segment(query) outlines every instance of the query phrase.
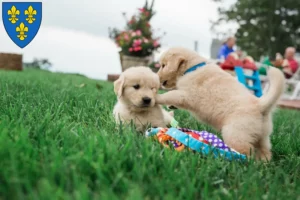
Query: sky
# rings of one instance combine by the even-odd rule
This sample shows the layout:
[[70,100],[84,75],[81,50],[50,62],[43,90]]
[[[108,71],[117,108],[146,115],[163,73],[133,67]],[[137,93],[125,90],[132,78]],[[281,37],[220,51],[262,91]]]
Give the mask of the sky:
[[[29,62],[36,58],[48,58],[53,64],[53,71],[72,73],[79,73],[95,79],[106,79],[108,73],[121,73],[121,68],[119,58],[118,49],[114,43],[108,37],[108,27],[116,27],[122,29],[126,24],[121,12],[126,12],[128,17],[137,12],[137,8],[142,7],[145,1],[139,0],[43,0],[43,17],[40,29],[36,37],[28,46],[23,49],[18,47],[11,41],[4,28],[2,20],[0,20],[0,52],[18,53],[22,53],[24,62]],[[217,4],[210,0],[156,0],[154,8],[158,12],[151,21],[152,27],[159,30],[157,34],[167,32],[166,36],[161,39],[162,47],[160,51],[156,53],[156,60],[162,52],[172,46],[180,46],[192,49],[194,48],[194,40],[198,41],[198,53],[209,58],[211,41],[214,36],[210,30],[210,20],[217,20]],[[234,0],[228,0],[226,2],[228,6]],[[1,3],[0,16],[2,16],[2,5]]]

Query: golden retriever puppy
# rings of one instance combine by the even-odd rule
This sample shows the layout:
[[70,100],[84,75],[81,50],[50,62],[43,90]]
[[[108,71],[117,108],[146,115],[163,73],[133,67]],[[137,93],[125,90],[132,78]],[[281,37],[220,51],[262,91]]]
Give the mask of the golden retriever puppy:
[[124,71],[119,78],[119,79],[114,82],[114,91],[118,97],[118,101],[114,108],[113,112],[115,119],[117,123],[121,121],[127,124],[133,121],[138,131],[143,131],[150,125],[153,127],[165,127],[170,124],[172,119],[173,119],[172,114],[164,110],[161,106],[156,104],[155,99],[156,94],[160,86],[159,78],[157,74],[153,73],[148,67],[133,67]]
[[271,145],[269,137],[272,131],[272,124],[271,111],[284,90],[284,75],[277,69],[272,67],[269,71],[270,85],[269,91],[260,98],[255,97],[245,86],[240,83],[233,77],[224,71],[218,66],[212,63],[208,64],[206,59],[200,56],[195,52],[182,48],[171,48],[163,54],[160,61],[161,67],[158,73],[161,83],[164,88],[173,90],[161,95],[157,95],[156,100],[158,104],[172,105],[176,107],[188,110],[200,120],[212,126],[217,130],[221,131],[223,139],[227,145],[243,154],[249,155],[255,153],[257,159],[271,160]]

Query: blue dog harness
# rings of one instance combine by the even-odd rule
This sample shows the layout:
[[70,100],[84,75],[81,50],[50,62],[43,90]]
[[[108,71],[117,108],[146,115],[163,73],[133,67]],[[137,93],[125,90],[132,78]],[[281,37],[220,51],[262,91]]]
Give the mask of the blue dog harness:
[[192,67],[186,71],[185,71],[184,75],[191,72],[195,71],[197,69],[206,65],[206,62],[201,62],[203,63],[200,63]]

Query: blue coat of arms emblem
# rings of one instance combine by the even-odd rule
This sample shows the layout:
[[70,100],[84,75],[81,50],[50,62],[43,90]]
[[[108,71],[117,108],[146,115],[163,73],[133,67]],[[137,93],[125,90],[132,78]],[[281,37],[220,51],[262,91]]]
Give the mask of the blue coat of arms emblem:
[[21,48],[26,47],[34,38],[38,32],[41,24],[42,18],[42,2],[2,2],[2,15],[3,23],[7,33],[11,39],[15,44]]

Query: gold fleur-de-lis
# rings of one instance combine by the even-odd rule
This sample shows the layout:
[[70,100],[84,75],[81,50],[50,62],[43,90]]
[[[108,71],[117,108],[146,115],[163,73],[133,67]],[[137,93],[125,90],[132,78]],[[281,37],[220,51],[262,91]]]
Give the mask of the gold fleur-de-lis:
[[35,10],[34,9],[32,6],[29,6],[27,10],[25,10],[25,15],[29,16],[26,18],[26,21],[30,24],[32,24],[35,20],[34,15],[37,15],[37,11]]
[[20,15],[20,11],[16,9],[18,8],[14,7],[16,6],[12,6],[10,10],[8,10],[7,14],[10,15],[9,21],[14,24],[18,21],[17,15]]
[[21,23],[19,27],[16,27],[16,31],[20,33],[16,36],[21,40],[25,40],[23,39],[27,38],[27,36],[25,32],[28,32],[28,27],[25,26],[24,23]]

